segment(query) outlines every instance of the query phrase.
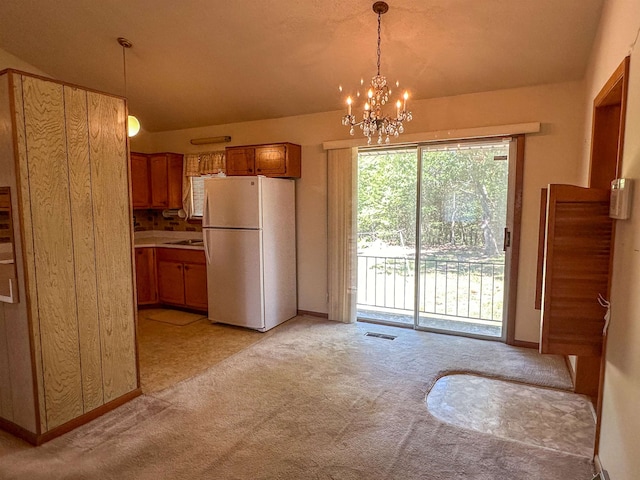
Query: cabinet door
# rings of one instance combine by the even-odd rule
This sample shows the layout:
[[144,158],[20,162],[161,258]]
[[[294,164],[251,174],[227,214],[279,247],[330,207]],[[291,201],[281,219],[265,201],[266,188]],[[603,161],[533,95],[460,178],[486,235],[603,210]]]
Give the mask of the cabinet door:
[[151,204],[150,175],[148,158],[146,155],[132,152],[130,157],[131,161],[132,202],[133,208],[149,208]]
[[168,183],[168,208],[175,209],[179,209],[183,207],[182,200],[183,166],[183,156],[176,154],[167,154],[168,170],[167,169]]
[[149,159],[149,163],[151,183],[151,208],[169,208],[168,181],[168,170],[167,157],[164,155],[151,155]]
[[254,175],[254,164],[255,148],[230,148],[226,150],[226,175]]
[[273,176],[284,175],[286,172],[286,145],[271,145],[269,146],[261,146],[255,148],[255,164],[256,174],[260,175]]
[[207,282],[207,273],[205,265],[195,264],[184,264],[184,271],[185,295],[185,302],[187,306],[207,311],[208,307]]
[[154,304],[158,302],[158,295],[156,278],[155,257],[155,249],[151,248],[136,248],[136,273],[137,301],[138,305]]
[[158,283],[158,289],[159,299],[161,303],[180,305],[184,305],[185,301],[184,288],[184,269],[182,263],[165,261],[158,261],[157,265]]
[[608,298],[609,290],[613,223],[609,216],[609,191],[565,185],[550,185],[548,191],[544,259],[540,353],[586,356],[599,356],[602,350],[605,309],[598,304],[598,295]]

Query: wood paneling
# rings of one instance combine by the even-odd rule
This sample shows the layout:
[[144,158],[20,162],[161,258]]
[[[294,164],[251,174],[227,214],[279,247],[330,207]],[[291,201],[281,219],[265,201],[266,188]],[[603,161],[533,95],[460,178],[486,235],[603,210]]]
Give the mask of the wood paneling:
[[128,178],[129,172],[125,123],[125,106],[123,100],[89,92],[87,96],[89,127],[93,209],[94,216],[98,306],[100,325],[104,401],[109,402],[133,390],[138,387],[135,335],[132,248]]
[[597,303],[598,295],[608,296],[609,287],[609,273],[612,231],[612,221],[608,216],[609,194],[607,190],[588,189],[566,185],[549,185],[548,200],[542,312],[542,323],[540,349],[541,353],[572,355],[597,356],[601,354],[605,310]]
[[70,428],[130,396],[138,387],[134,316],[133,278],[127,146],[124,99],[85,91],[50,80],[9,72],[0,81],[0,123],[12,127],[0,130],[0,183],[12,187],[16,252],[17,280],[22,294],[20,303],[0,306],[0,424],[29,438],[41,439]]
[[97,302],[97,295],[92,191],[87,114],[87,91],[64,86],[64,93],[69,173],[69,180],[75,273],[77,313],[83,396],[83,412],[89,411],[103,404],[102,369],[100,346],[100,329]]
[[28,155],[28,179],[31,198],[39,200],[31,204],[31,222],[39,227],[33,229],[34,252],[36,268],[36,287],[38,291],[38,317],[40,326],[47,422],[49,428],[54,428],[82,414],[83,410],[74,271],[73,244],[70,209],[63,89],[61,85],[25,77],[23,81],[23,94],[26,140]]
[[[15,164],[15,177],[21,212],[20,219],[21,245],[22,255],[16,259],[18,268],[22,274],[18,279],[19,286],[25,292],[26,306],[21,303],[13,312],[15,319],[28,324],[20,327],[28,327],[32,331],[30,340],[18,334],[11,337],[14,341],[15,350],[30,347],[35,383],[35,390],[33,394],[37,396],[37,407],[34,412],[25,404],[26,390],[20,392],[16,387],[19,383],[26,384],[25,371],[16,371],[13,383],[14,417],[19,425],[31,428],[17,420],[20,416],[18,409],[23,408],[23,421],[27,420],[32,412],[36,424],[34,430],[38,433],[47,429],[43,365],[41,344],[40,325],[38,320],[38,292],[36,286],[36,276],[32,219],[26,212],[31,212],[31,198],[30,194],[23,96],[23,75],[10,75],[10,83],[13,89],[12,95],[14,112],[14,139],[17,158]],[[31,377],[29,384],[33,385]]]
[[0,417],[13,421],[13,408],[12,391],[8,341],[5,325],[4,305],[0,304]]

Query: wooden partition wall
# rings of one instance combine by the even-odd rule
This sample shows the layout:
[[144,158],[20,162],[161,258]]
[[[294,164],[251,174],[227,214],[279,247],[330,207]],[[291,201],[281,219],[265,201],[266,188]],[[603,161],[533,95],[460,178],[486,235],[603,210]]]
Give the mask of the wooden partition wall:
[[139,393],[135,324],[128,151],[126,131],[126,108],[124,99],[13,71],[0,75],[0,122],[12,128],[0,131],[0,149],[11,154],[0,159],[0,186],[11,186],[15,220],[16,263],[21,302],[0,305],[0,425],[38,443],[70,429]]

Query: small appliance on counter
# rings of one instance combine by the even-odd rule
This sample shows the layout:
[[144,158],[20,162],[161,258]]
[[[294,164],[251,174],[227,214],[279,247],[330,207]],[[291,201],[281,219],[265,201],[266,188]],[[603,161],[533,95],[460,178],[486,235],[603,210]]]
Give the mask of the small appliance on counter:
[[290,179],[269,178],[261,176],[208,177],[204,182],[205,195],[203,209],[203,235],[207,266],[209,317],[210,321],[241,326],[264,332],[295,316],[297,312],[296,249],[295,234],[295,181]]

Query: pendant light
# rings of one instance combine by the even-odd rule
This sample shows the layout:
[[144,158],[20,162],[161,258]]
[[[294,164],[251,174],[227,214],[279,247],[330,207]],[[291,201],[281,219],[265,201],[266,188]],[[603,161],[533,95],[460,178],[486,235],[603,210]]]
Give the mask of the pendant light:
[[[364,94],[366,100],[361,115],[354,114],[352,110],[353,97],[349,96],[346,101],[347,105],[347,113],[342,119],[342,124],[349,127],[351,136],[355,134],[355,127],[359,126],[370,145],[373,136],[378,136],[377,144],[381,144],[385,136],[385,143],[390,143],[390,137],[397,137],[404,132],[404,122],[412,121],[412,113],[407,110],[407,102],[409,95],[407,90],[396,103],[395,116],[385,115],[382,109],[389,102],[391,91],[388,86],[386,77],[380,74],[381,60],[381,16],[389,10],[388,4],[383,1],[376,1],[371,8],[377,16],[377,73],[372,78],[370,86]],[[361,86],[364,87],[364,80],[360,80]],[[360,97],[362,93],[358,91],[356,96]],[[399,82],[396,82],[396,87],[399,87]]]
[[[119,37],[117,40],[122,47],[123,51],[123,70],[124,76],[125,98],[127,97],[127,85],[126,62],[126,49],[132,48],[133,45],[130,41],[123,37]],[[128,115],[127,122],[128,136],[132,137],[138,134],[141,126],[139,121],[136,117],[132,115]]]

